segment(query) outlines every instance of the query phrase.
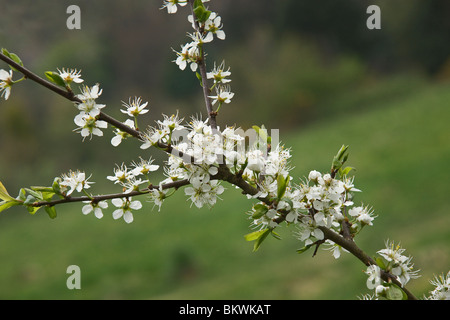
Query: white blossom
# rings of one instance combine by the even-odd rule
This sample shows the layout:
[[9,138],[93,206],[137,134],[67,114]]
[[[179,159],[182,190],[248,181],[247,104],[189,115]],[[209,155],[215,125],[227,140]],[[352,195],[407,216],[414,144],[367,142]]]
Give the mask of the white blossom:
[[224,31],[222,29],[221,17],[216,14],[218,13],[212,12],[211,13],[208,19],[205,23],[204,30],[209,34],[213,35],[213,34],[217,36],[218,39],[224,40],[226,36]]
[[80,192],[83,190],[90,188],[90,184],[94,183],[87,180],[91,177],[86,178],[86,174],[80,170],[74,171],[70,170],[69,173],[61,175],[61,180],[59,184],[62,192],[66,192],[66,196],[70,195],[75,191]]
[[227,79],[231,74],[230,69],[229,67],[226,71],[225,68],[225,62],[223,61],[218,67],[214,62],[214,67],[212,71],[207,73],[207,79],[213,79],[215,84],[225,84],[231,82],[231,79]]
[[77,83],[81,83],[85,80],[81,79],[81,71],[77,71],[76,69],[67,69],[67,70],[63,68],[62,71],[58,69],[59,75],[66,83],[69,87],[72,82]]
[[[111,144],[115,147],[119,145],[123,140],[131,136],[130,135],[130,134],[121,130],[117,128],[114,131],[115,135],[111,140]],[[123,123],[133,129],[135,129],[135,125],[133,120],[129,119],[128,119]]]
[[159,165],[154,165],[153,163],[154,161],[151,157],[149,160],[145,160],[141,158],[140,157],[140,162],[138,163],[133,162],[132,166],[135,168],[130,172],[135,176],[144,175],[146,176],[151,172],[157,171],[159,169]]
[[133,201],[131,201],[131,197],[129,198],[116,198],[111,200],[111,201],[115,207],[116,205],[117,209],[113,213],[113,218],[117,220],[118,219],[122,217],[123,217],[125,222],[127,223],[131,223],[134,219],[133,215],[131,210],[138,210],[142,208],[142,206],[141,202],[137,200]]
[[91,88],[84,86],[82,90],[82,93],[75,96],[83,102],[76,105],[78,109],[83,113],[81,114],[86,114],[92,117],[97,117],[100,113],[100,109],[104,108],[107,105],[101,104],[97,104],[95,100],[101,95],[102,91],[97,83]]
[[409,282],[410,279],[418,278],[421,275],[418,275],[419,270],[413,270],[413,264],[411,263],[412,257],[407,256],[403,255],[404,249],[401,248],[400,245],[396,245],[392,242],[386,241],[386,248],[380,250],[376,252],[387,261],[387,271],[391,272],[395,276],[396,276],[398,281],[403,285]]
[[435,288],[431,291],[429,296],[424,298],[428,300],[450,300],[450,271],[444,276],[443,274],[439,276],[435,276],[433,280],[429,281]]
[[186,6],[187,2],[187,0],[164,0],[163,4],[162,9],[167,8],[167,10],[169,14],[173,14],[177,12],[177,5],[182,6],[180,7]]
[[101,129],[107,128],[107,122],[100,120],[98,120],[94,117],[89,114],[83,112],[74,117],[74,123],[80,127],[73,131],[79,131],[84,140],[89,135],[92,139],[92,135],[103,136]]
[[95,217],[99,219],[100,219],[104,216],[103,215],[102,209],[106,209],[108,207],[108,203],[105,201],[100,201],[98,202],[87,202],[88,204],[82,207],[82,213],[85,215],[89,214],[90,212],[94,212]]
[[11,92],[11,87],[13,83],[12,76],[12,69],[8,72],[2,69],[0,69],[0,87],[1,97],[4,97],[5,100],[8,100],[9,97]]
[[144,114],[148,112],[150,110],[146,109],[145,109],[148,104],[148,102],[142,103],[142,99],[137,97],[136,97],[132,100],[130,97],[128,103],[122,101],[122,105],[127,109],[121,109],[120,111],[130,116],[131,117],[135,117],[138,115]]
[[381,278],[380,267],[377,265],[372,265],[368,266],[365,272],[369,277],[368,278],[366,284],[369,289],[374,289],[381,284]]
[[212,105],[214,105],[217,103],[221,104],[220,105],[224,103],[229,104],[234,96],[234,95],[233,91],[232,93],[230,87],[224,87],[220,86],[222,87],[216,88],[216,94],[218,95],[208,97],[212,99]]

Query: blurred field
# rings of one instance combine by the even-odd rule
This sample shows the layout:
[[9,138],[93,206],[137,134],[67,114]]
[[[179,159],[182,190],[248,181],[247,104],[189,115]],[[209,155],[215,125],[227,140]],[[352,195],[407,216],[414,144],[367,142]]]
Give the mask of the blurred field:
[[[4,211],[1,215],[18,215],[22,217],[0,217],[0,299],[353,299],[366,292],[363,265],[348,254],[335,261],[328,252],[321,251],[313,259],[310,252],[299,255],[294,251],[302,245],[292,237],[293,228],[279,228],[283,240],[268,239],[257,253],[252,253],[252,243],[246,243],[242,236],[250,231],[245,213],[252,205],[235,190],[229,186],[222,200],[212,210],[191,208],[181,190],[164,204],[161,212],[151,209],[151,204],[135,214],[135,221],[130,225],[112,219],[108,210],[102,220],[82,215],[80,204],[60,206],[57,219],[51,221],[43,211],[32,217],[24,211]],[[373,227],[365,229],[356,242],[371,255],[382,248],[387,238],[401,243],[414,258],[415,265],[423,276],[407,286],[420,297],[431,288],[428,281],[433,275],[448,271],[450,264],[450,203],[449,196],[450,130],[448,124],[450,117],[450,85],[445,84],[423,85],[416,89],[372,104],[367,97],[375,97],[380,85],[372,91],[352,94],[351,99],[360,102],[360,108],[339,112],[322,121],[288,133],[281,132],[281,137],[287,147],[292,147],[294,175],[302,177],[312,169],[327,171],[333,155],[343,143],[350,145],[350,165],[356,167],[356,186],[363,190],[356,200],[373,206],[378,216]],[[81,267],[81,290],[67,290],[66,285],[66,268],[73,263]]]

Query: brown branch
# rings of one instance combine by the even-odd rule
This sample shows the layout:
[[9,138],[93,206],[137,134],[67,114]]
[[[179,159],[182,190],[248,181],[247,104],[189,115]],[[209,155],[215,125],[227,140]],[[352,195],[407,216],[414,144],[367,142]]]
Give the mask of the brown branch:
[[80,103],[83,102],[75,96],[72,92],[65,90],[49,81],[46,80],[40,77],[26,68],[17,63],[2,53],[0,51],[0,60],[2,60],[19,71],[28,79],[32,80],[45,87],[56,93],[73,102]]
[[147,194],[152,190],[157,189],[165,190],[166,189],[174,188],[176,189],[189,184],[189,180],[186,179],[182,180],[176,181],[164,184],[160,186],[156,185],[151,185],[147,188],[143,190],[139,191],[133,191],[126,193],[119,193],[103,195],[89,197],[87,196],[73,197],[69,196],[62,199],[55,200],[51,201],[40,201],[29,205],[33,207],[52,206],[67,203],[80,202],[87,201],[96,202],[118,198],[122,198],[142,195]]
[[[197,62],[200,74],[202,81],[203,94],[206,108],[211,126],[214,132],[217,132],[217,124],[216,119],[217,113],[213,111],[213,108],[210,96],[211,92],[208,85],[206,66],[205,56],[203,48],[201,48],[201,57]],[[189,3],[194,21],[195,28],[197,32],[201,35],[204,33],[201,29],[196,19],[194,11],[194,0],[189,0]]]

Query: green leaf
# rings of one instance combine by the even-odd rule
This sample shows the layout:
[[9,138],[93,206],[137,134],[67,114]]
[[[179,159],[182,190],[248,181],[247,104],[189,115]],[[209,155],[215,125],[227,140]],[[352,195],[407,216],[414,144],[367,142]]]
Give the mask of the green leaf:
[[244,236],[247,241],[256,241],[253,249],[254,252],[258,250],[261,244],[265,239],[272,231],[274,229],[270,229],[269,228],[265,229],[253,232]]
[[[34,202],[35,201],[40,200],[43,200],[43,197],[41,192],[37,191],[34,190],[29,188],[25,188],[25,189],[31,196],[35,198]],[[27,197],[27,199],[26,202],[28,199]]]
[[25,205],[29,205],[32,204],[38,200],[34,197],[35,196],[30,195],[29,194],[24,202]]
[[313,244],[308,244],[310,245],[307,245],[297,250],[297,254],[298,253],[300,254],[305,252],[313,246]]
[[340,168],[342,169],[339,169],[339,173],[341,177],[348,175],[352,170],[355,170],[355,168],[351,167],[347,166],[349,167],[345,167],[344,169]]
[[46,71],[45,74],[46,77],[53,83],[59,86],[65,87],[66,85],[65,81],[62,79],[60,75],[54,72],[50,71]]
[[26,192],[24,188],[21,188],[19,192],[19,194],[16,199],[19,200],[23,201],[22,202],[26,200]]
[[268,209],[266,205],[262,204],[258,204],[253,207],[254,211],[253,215],[252,213],[252,218],[254,219],[258,219],[262,217],[262,216],[268,212]]
[[275,239],[280,240],[282,239],[281,236],[272,229],[271,232],[271,234]]
[[375,260],[377,264],[381,269],[386,270],[386,266],[383,259],[381,257],[377,257]]
[[202,1],[200,0],[195,0],[194,3],[193,7],[193,11],[197,21],[204,24],[209,17],[211,13],[211,11],[207,10]]
[[6,189],[0,180],[0,199],[5,200],[3,201],[8,201],[15,200],[14,198],[9,195]]
[[22,202],[15,200],[13,201],[4,201],[0,202],[0,212],[1,212],[13,206],[20,205],[22,204]]
[[27,206],[27,209],[30,214],[34,215],[41,207]]
[[251,127],[255,130],[259,138],[263,143],[267,143],[270,144],[271,142],[271,137],[267,134],[267,130],[263,124],[261,128],[260,127],[255,125]]
[[61,179],[58,177],[56,177],[53,182],[52,187],[53,190],[55,194],[61,195],[61,191],[60,182]]
[[389,300],[406,300],[407,298],[406,294],[396,285],[392,283],[390,285],[389,283],[389,288],[386,293],[386,298]]
[[51,219],[57,218],[56,217],[57,215],[56,210],[54,206],[45,206],[45,210],[48,214]]
[[201,76],[199,72],[197,72],[195,73],[197,78],[199,81],[201,87],[203,87],[203,81]]
[[277,183],[278,187],[277,194],[278,199],[280,199],[284,196],[288,183],[290,179],[290,177],[288,174],[287,178],[284,178],[284,176],[280,174],[279,174],[277,178]]
[[[23,66],[23,62],[22,61],[16,54],[8,52],[9,51],[5,48],[2,48],[2,52],[4,55],[8,57],[15,62],[22,66]],[[10,66],[12,70],[17,71],[18,71],[17,69],[11,66]]]
[[343,165],[347,160],[348,159],[348,155],[347,151],[349,147],[350,146],[347,146],[343,145],[335,156],[334,156],[332,164],[332,170],[335,171],[336,171],[340,170]]
[[254,245],[253,252],[256,252],[259,248],[262,243],[271,232],[271,229],[266,229],[264,233],[257,239]]
[[55,194],[55,192],[51,191],[47,192],[42,192],[42,196],[43,200],[48,202],[51,201],[51,200]]
[[262,230],[256,231],[248,234],[244,236],[247,242],[248,241],[254,241],[258,239],[262,234],[266,233],[269,229],[264,229]]

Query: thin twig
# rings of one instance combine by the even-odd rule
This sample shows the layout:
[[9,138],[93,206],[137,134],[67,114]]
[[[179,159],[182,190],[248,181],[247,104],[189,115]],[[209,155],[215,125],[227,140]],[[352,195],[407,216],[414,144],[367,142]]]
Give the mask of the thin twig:
[[[217,132],[217,126],[216,117],[217,113],[213,111],[213,108],[210,96],[211,94],[208,84],[206,66],[205,55],[202,47],[201,53],[201,57],[197,62],[199,70],[200,75],[202,80],[203,96],[204,96],[205,104],[211,126],[214,132]],[[194,0],[189,0],[189,3],[194,21],[195,28],[197,32],[201,35],[203,32],[200,27],[196,19],[194,11]]]
[[177,181],[160,185],[152,185],[147,188],[143,190],[137,191],[133,191],[125,193],[119,193],[103,195],[93,196],[89,197],[87,196],[73,197],[69,196],[62,199],[55,200],[51,201],[42,201],[36,202],[30,205],[34,207],[51,206],[66,203],[79,202],[88,201],[92,202],[96,202],[118,198],[123,198],[141,195],[147,194],[153,190],[158,189],[163,190],[173,188],[179,188],[186,185],[190,184],[189,180],[186,179]]

